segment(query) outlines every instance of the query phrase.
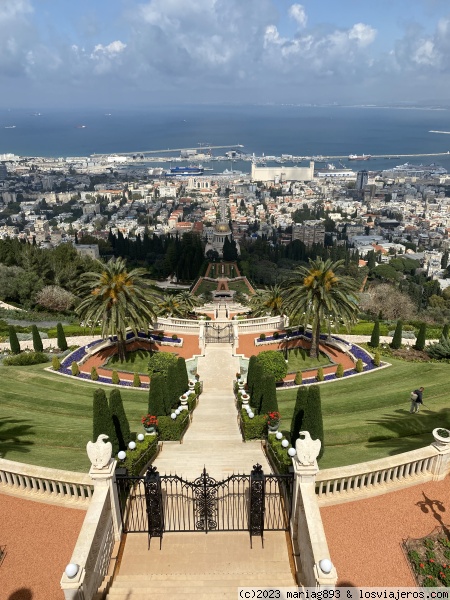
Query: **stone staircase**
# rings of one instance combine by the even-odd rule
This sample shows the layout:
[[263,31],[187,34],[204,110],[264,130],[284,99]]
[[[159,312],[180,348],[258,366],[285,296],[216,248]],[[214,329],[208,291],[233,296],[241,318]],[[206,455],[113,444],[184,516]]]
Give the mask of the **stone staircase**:
[[171,600],[177,598],[203,600],[219,598],[236,600],[239,587],[296,587],[290,564],[291,547],[284,532],[267,532],[264,537],[264,549],[259,538],[253,538],[253,548],[251,549],[248,534],[243,532],[224,532],[218,533],[168,534],[164,537],[160,551],[158,539],[152,540],[150,550],[147,550],[147,536],[139,534],[128,535],[125,550],[118,573],[107,596],[108,600]]

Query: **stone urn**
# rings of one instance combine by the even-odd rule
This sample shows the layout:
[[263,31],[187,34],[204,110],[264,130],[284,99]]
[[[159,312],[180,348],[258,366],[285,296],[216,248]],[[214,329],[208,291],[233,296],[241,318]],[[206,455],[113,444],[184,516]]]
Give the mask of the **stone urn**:
[[440,427],[439,428],[435,428],[432,432],[435,441],[433,445],[439,449],[444,449],[450,447],[450,430]]
[[188,395],[186,394],[184,394],[179,397],[181,406],[180,408],[183,410],[188,410]]
[[240,379],[237,381],[238,385],[238,389],[242,390],[244,388],[245,384],[245,382],[241,379]]
[[244,393],[241,394],[241,399],[243,409],[244,408],[249,405],[250,395],[244,392]]
[[195,380],[189,380],[188,384],[189,390],[194,390],[195,386]]

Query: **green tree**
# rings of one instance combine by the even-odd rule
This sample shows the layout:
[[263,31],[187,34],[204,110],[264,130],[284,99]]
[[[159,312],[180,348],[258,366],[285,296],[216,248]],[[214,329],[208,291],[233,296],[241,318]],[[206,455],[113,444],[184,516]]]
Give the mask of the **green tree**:
[[165,395],[167,404],[170,409],[177,407],[179,398],[182,392],[180,392],[180,386],[178,373],[177,362],[174,362],[169,365],[167,373],[167,377],[165,379]]
[[80,372],[79,366],[77,362],[76,361],[72,361],[71,366],[71,372],[73,376],[78,376]]
[[381,359],[379,351],[375,352],[373,360],[373,364],[377,367],[379,367],[381,362]]
[[355,366],[355,370],[358,374],[359,373],[363,372],[363,363],[362,359],[357,359]]
[[265,374],[272,374],[276,381],[280,381],[286,376],[287,372],[287,365],[284,359],[283,353],[271,350],[261,352],[257,357],[257,361],[262,367]]
[[68,347],[66,338],[65,333],[63,327],[61,323],[57,323],[57,339],[58,347],[61,351],[65,351]]
[[43,352],[43,345],[37,326],[33,323],[32,327],[33,347],[36,353],[37,352]]
[[140,387],[141,385],[141,380],[139,374],[140,373],[135,372],[133,378],[133,387]]
[[120,379],[117,370],[113,370],[112,372],[111,379],[112,383],[116,385],[117,385],[120,383]]
[[402,329],[403,325],[401,320],[398,320],[396,326],[392,340],[389,346],[393,349],[398,349],[401,347],[402,341]]
[[426,324],[421,322],[415,345],[414,346],[415,349],[420,351],[424,350],[425,346],[426,336]]
[[319,383],[320,382],[324,381],[324,374],[323,367],[319,367],[317,370],[316,379]]
[[379,347],[380,339],[380,324],[378,319],[376,319],[372,332],[371,337],[369,344],[369,346],[373,348],[377,348]]
[[94,391],[93,400],[93,442],[97,440],[98,436],[102,434],[107,435],[113,447],[113,456],[118,452],[118,441],[116,437],[110,411],[105,393],[103,389],[98,389]]
[[260,414],[267,414],[273,411],[278,411],[278,405],[276,391],[276,384],[274,376],[271,374],[267,374],[263,376],[262,387],[263,392],[261,403]]
[[260,414],[262,398],[263,394],[263,388],[262,381],[265,373],[263,368],[261,364],[257,362],[254,368],[254,378],[252,388],[250,403],[254,410],[255,414]]
[[447,339],[449,335],[449,329],[450,327],[448,323],[446,323],[443,328],[441,336],[443,339]]
[[248,392],[251,396],[254,381],[255,369],[257,362],[257,357],[256,355],[252,355],[249,360],[247,375],[247,382]]
[[189,384],[189,380],[186,366],[186,362],[183,357],[179,357],[176,364],[177,368],[177,379],[179,383],[180,389],[180,395],[184,393],[188,390]]
[[9,340],[11,352],[14,354],[19,354],[21,351],[20,345],[15,328],[13,325],[9,326]]
[[319,353],[320,325],[325,322],[330,326],[331,322],[349,325],[357,320],[358,306],[357,285],[354,279],[341,274],[345,266],[345,260],[339,260],[334,262],[330,259],[323,261],[320,257],[315,260],[310,260],[307,267],[302,266],[295,269],[294,274],[287,282],[284,296],[286,308],[293,321],[305,324],[311,323],[312,329],[311,348],[310,355],[318,359]]
[[342,378],[344,374],[344,369],[342,363],[339,363],[337,366],[335,374],[336,378]]
[[269,314],[272,316],[283,315],[283,302],[282,289],[280,285],[274,285],[265,290],[259,290],[251,297],[249,305],[252,310],[252,313],[255,317],[262,316]]
[[76,292],[83,298],[76,310],[78,314],[92,329],[100,323],[102,331],[102,337],[117,336],[118,353],[121,363],[125,358],[125,347],[127,326],[131,328],[135,335],[141,330],[147,331],[150,323],[156,315],[153,309],[155,300],[151,291],[149,282],[145,280],[146,270],[140,268],[127,271],[125,261],[121,258],[112,259],[106,264],[100,263],[101,272],[88,272],[81,275],[81,283]]
[[321,449],[317,459],[319,459],[323,456],[324,450],[324,439],[323,420],[321,406],[320,386],[314,385],[309,387],[308,394],[307,407],[302,425],[302,430],[309,432],[312,439],[320,439],[321,443]]
[[291,443],[295,448],[295,443],[299,436],[299,432],[303,429],[303,422],[305,413],[307,409],[308,395],[308,388],[304,386],[300,386],[297,391],[296,401],[292,418],[291,422],[290,433]]
[[303,379],[301,370],[296,372],[294,383],[297,385],[301,385],[302,383],[302,379]]
[[91,373],[90,374],[91,380],[96,381],[98,380],[99,376],[97,370],[95,366],[94,365],[91,369]]
[[148,413],[157,416],[162,416],[168,414],[166,410],[164,389],[165,385],[165,378],[163,374],[159,373],[155,373],[152,377],[150,383],[148,407]]
[[126,416],[120,391],[119,389],[114,389],[110,392],[109,403],[109,408],[118,442],[119,450],[127,450],[127,445],[131,438],[129,422]]

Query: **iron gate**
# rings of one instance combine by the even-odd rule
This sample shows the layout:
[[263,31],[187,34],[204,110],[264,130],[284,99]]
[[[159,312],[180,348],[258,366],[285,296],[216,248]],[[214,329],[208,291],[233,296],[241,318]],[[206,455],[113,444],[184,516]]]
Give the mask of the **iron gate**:
[[233,324],[226,324],[222,326],[218,325],[220,324],[207,323],[205,325],[205,343],[231,343],[234,341],[233,330]]
[[289,530],[293,481],[293,474],[283,475],[264,475],[261,465],[255,465],[250,475],[234,474],[219,482],[208,475],[205,468],[199,477],[193,481],[188,481],[177,475],[160,475],[155,467],[150,467],[144,477],[116,476],[123,529],[124,533],[148,532],[149,538],[156,537],[162,538],[164,533],[175,532],[248,531],[251,536],[263,536],[264,531]]

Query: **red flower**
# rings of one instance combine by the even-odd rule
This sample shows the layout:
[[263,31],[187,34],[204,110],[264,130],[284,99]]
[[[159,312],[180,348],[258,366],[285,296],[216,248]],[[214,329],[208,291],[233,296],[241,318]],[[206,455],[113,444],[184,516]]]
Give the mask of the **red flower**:
[[430,564],[431,563],[434,563],[435,561],[433,559],[429,559]]
[[424,568],[424,564],[422,563],[421,562],[419,566],[421,567],[419,568]]

